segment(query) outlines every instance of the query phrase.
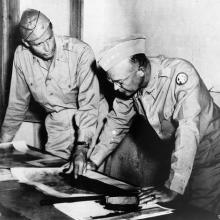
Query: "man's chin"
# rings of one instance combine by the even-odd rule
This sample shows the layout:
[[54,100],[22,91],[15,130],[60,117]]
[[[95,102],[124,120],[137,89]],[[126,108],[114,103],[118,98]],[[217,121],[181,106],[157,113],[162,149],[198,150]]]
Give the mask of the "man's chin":
[[45,60],[49,60],[53,58],[54,54],[47,54],[49,55],[44,55],[43,58]]
[[44,60],[49,60],[53,58],[55,53],[55,50],[52,50],[54,51],[50,51],[52,52],[48,54],[43,54],[42,57]]

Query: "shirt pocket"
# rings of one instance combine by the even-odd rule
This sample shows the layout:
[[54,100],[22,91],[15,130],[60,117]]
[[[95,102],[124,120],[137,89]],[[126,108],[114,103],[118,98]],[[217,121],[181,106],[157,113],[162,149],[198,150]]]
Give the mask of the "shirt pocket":
[[31,77],[30,76],[27,80],[27,83],[31,92],[32,95],[35,101],[41,104],[44,104],[45,100],[44,95],[44,87],[42,81],[40,79],[36,80]]
[[65,85],[65,83],[61,83],[59,86],[61,89],[63,102],[66,104],[75,104],[73,105],[77,106],[78,94],[78,88],[73,86],[72,87],[68,81]]
[[75,104],[73,105],[77,106],[78,94],[78,90],[74,89],[73,90],[69,90],[68,92],[63,93],[63,102],[66,104]]
[[63,101],[63,103],[68,104],[74,104],[76,107],[77,103],[78,91],[78,86],[77,88],[76,83],[72,82],[71,81],[69,77],[65,77],[65,75],[64,74],[63,78],[58,81],[57,79],[54,79],[56,82],[58,88],[59,88],[61,95],[61,97]]

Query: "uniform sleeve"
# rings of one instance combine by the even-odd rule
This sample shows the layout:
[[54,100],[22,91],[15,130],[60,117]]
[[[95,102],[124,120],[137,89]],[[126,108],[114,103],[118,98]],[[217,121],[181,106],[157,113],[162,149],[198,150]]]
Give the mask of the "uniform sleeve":
[[23,74],[21,70],[18,66],[16,60],[17,58],[15,53],[15,56],[13,64],[12,76],[10,90],[9,100],[8,105],[3,123],[1,128],[1,132],[0,137],[1,142],[5,142],[12,141],[17,131],[24,119],[26,112],[27,112],[30,100],[30,92],[26,82]]
[[[176,106],[173,117],[178,126],[175,135],[175,148],[172,154],[171,161],[171,169],[169,179],[167,180],[165,185],[172,190],[177,192],[183,194],[187,185],[188,181],[190,177],[193,166],[195,156],[200,139],[200,132],[199,127],[202,105],[201,99],[202,93],[200,85],[200,80],[197,74],[195,69],[190,65],[186,65],[186,67],[182,68],[182,73],[178,70],[176,74],[174,74],[173,86],[174,88],[174,95],[177,101]],[[185,79],[187,81],[184,83]]]
[[77,69],[78,81],[79,88],[78,99],[78,110],[75,116],[76,123],[78,127],[78,141],[82,141],[87,143],[91,143],[92,138],[94,135],[97,123],[100,95],[98,79],[93,70],[93,66],[95,63],[94,55],[90,47],[87,46],[84,50],[80,58]]
[[129,130],[131,123],[133,117],[136,113],[133,106],[133,100],[131,99],[127,100],[123,100],[116,98],[114,101],[113,106],[113,110],[109,113],[107,117],[107,121],[103,130],[100,136],[100,141],[95,147],[90,157],[91,160],[98,166],[102,165],[101,164],[105,159],[118,145],[124,137],[125,135]]

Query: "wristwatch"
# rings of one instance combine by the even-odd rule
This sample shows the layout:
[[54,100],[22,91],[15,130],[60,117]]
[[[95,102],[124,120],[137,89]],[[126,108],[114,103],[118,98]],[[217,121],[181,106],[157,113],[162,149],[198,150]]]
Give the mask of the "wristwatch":
[[77,141],[76,144],[76,146],[82,146],[88,148],[89,146],[89,144],[84,141]]

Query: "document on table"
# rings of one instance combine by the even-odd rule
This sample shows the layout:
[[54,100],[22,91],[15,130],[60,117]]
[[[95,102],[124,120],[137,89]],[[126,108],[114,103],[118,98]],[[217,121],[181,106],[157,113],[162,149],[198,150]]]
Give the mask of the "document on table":
[[111,178],[97,172],[91,171],[86,172],[84,176],[80,176],[76,179],[71,175],[64,174],[62,171],[62,168],[52,168],[19,167],[15,167],[11,169],[13,177],[21,182],[31,185],[33,185],[44,193],[53,196],[63,198],[70,197],[85,196],[104,195],[102,194],[108,195],[114,193],[117,195],[121,193],[130,192],[136,190],[136,187],[118,180]]
[[13,141],[12,143],[15,149],[21,152],[26,153],[29,149],[27,146],[25,141]]
[[22,141],[15,141],[3,143],[0,143],[0,149],[5,149],[5,150],[10,148],[14,148],[16,150],[20,152],[25,153],[28,151],[28,146],[27,148],[26,142],[21,140]]
[[106,209],[104,206],[95,201],[85,201],[81,202],[67,203],[62,203],[54,204],[55,209],[56,208],[67,215],[76,220],[90,220],[94,219],[113,220],[119,219],[122,220],[133,220],[144,219],[148,218],[163,215],[170,214],[174,211],[173,210],[168,208],[163,207],[156,204],[148,205],[137,211],[130,211],[132,212],[124,211],[115,211]]
[[[97,195],[108,195],[114,191],[117,196],[117,193],[125,192],[129,192],[129,190],[135,190],[138,188],[131,185],[96,172],[92,171],[87,172],[76,180],[71,176],[62,174],[62,168],[37,168],[17,167],[15,168],[11,168],[11,170],[13,177],[21,182],[28,184],[33,185],[44,193],[57,197],[61,198],[76,197],[87,197]],[[102,204],[94,200],[89,201],[82,201],[63,203],[54,204],[54,206],[62,212],[71,217],[78,220],[99,219],[111,220],[120,218],[121,219],[130,219],[134,220],[172,213],[172,210],[160,206],[156,204],[149,206],[149,205],[141,208],[136,211],[120,211],[110,210]]]
[[41,168],[13,167],[15,168],[11,168],[11,172],[14,178],[16,179],[20,182],[35,186],[38,190],[42,191],[45,194],[61,198],[74,197],[79,196],[83,196],[96,195],[96,194],[89,192],[85,190],[78,189],[71,184],[71,180],[67,180],[63,178],[62,173],[62,168]]
[[16,141],[18,142],[13,142],[1,143],[0,146],[0,168],[8,168],[16,166],[25,166],[25,161],[32,160],[36,159],[36,157],[27,154],[28,148],[24,141]]
[[11,173],[10,169],[0,168],[0,181],[5,181],[14,180],[14,178]]

